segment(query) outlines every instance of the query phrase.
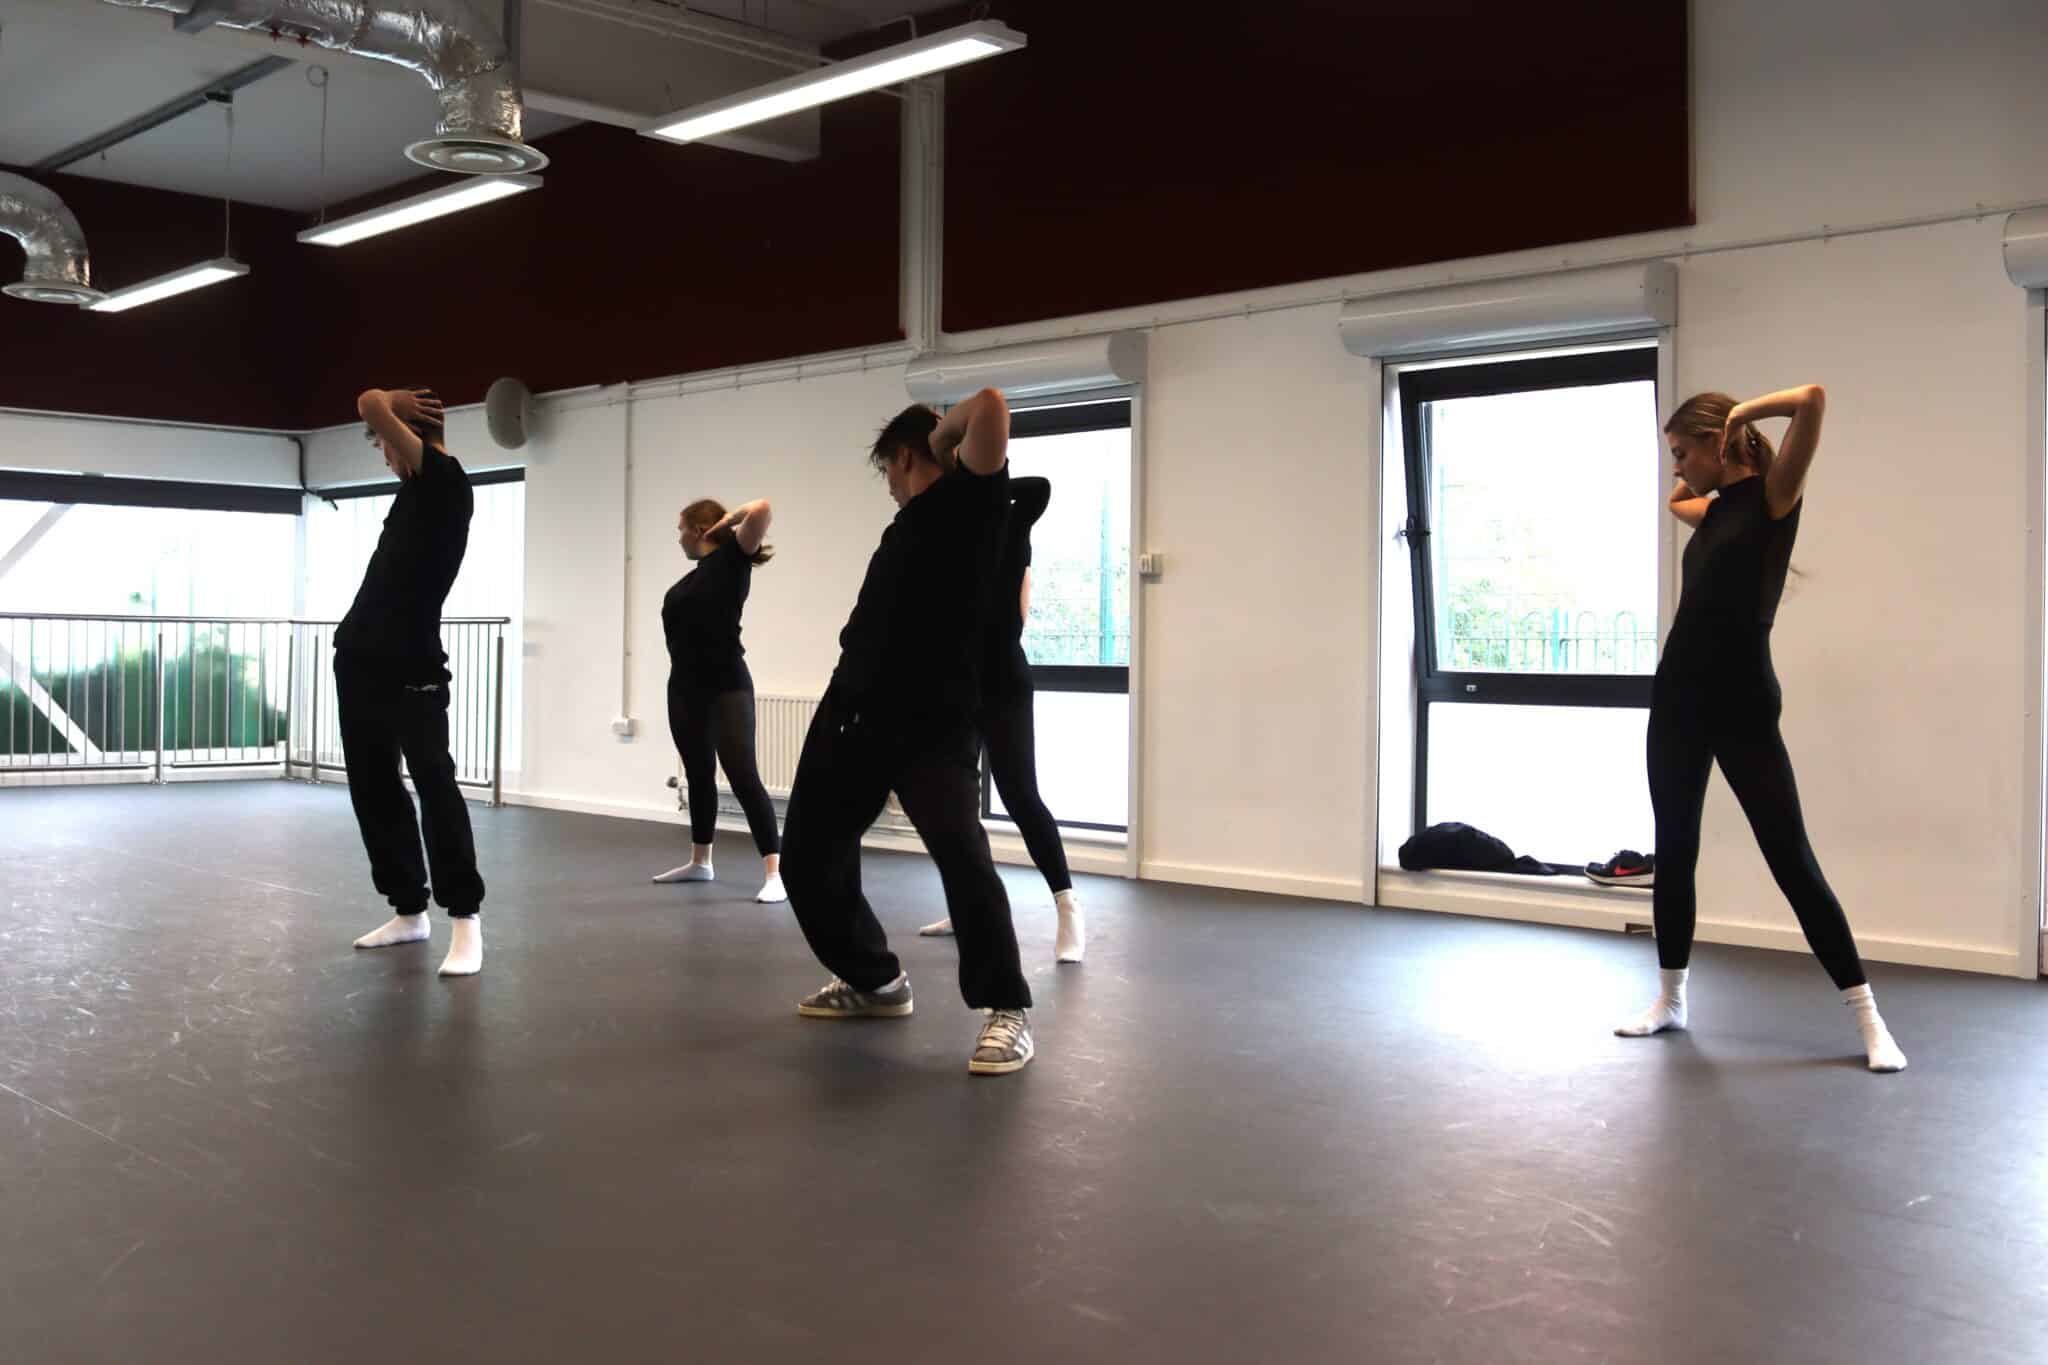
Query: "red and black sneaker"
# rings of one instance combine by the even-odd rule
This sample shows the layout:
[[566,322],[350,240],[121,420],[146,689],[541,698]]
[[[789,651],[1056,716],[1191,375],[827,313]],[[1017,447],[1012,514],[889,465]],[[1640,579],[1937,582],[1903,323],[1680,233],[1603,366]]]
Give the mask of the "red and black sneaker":
[[1654,858],[1643,855],[1633,850],[1622,850],[1605,863],[1587,864],[1584,874],[1595,883],[1613,886],[1654,886]]

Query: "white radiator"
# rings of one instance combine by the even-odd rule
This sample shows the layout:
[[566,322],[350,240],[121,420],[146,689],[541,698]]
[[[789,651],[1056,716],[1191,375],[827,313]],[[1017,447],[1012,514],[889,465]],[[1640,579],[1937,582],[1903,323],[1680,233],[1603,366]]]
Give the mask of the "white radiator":
[[[756,695],[756,760],[763,783],[772,796],[786,799],[792,786],[802,745],[819,703],[817,698],[783,695]],[[721,769],[720,783],[722,790],[731,790]]]
[[[792,787],[802,746],[821,699],[813,697],[756,693],[756,763],[765,788],[778,803],[786,801]],[[880,823],[886,826],[910,827],[893,792]],[[720,767],[721,813],[739,815],[739,807],[731,798],[731,787]],[[680,759],[670,785],[677,793],[679,808],[687,810],[687,786]]]

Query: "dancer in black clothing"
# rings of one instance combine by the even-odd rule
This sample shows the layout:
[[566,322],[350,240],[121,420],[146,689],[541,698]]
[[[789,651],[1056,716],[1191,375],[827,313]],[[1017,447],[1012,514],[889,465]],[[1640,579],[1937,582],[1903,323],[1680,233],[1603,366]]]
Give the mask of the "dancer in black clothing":
[[861,839],[894,790],[936,864],[960,944],[960,988],[968,1006],[988,1012],[968,1066],[976,1075],[1015,1072],[1031,1060],[1030,991],[1023,977],[1008,902],[980,820],[976,730],[979,672],[1010,498],[1007,458],[1009,412],[1000,392],[985,390],[945,414],[913,406],[885,426],[870,452],[900,509],[871,560],[841,641],[842,655],[804,743],[786,815],[784,873],[793,907],[810,947],[835,978],[798,1005],[811,1018],[902,1017],[913,1011],[910,985],[861,889]]
[[[1687,974],[1696,921],[1695,877],[1702,812],[1710,769],[1718,762],[1810,944],[1855,1015],[1871,1071],[1901,1071],[1908,1064],[1877,1010],[1843,910],[1823,877],[1805,829],[1792,768],[1779,728],[1781,692],[1771,659],[1770,638],[1802,513],[1804,488],[1818,445],[1826,399],[1819,385],[1807,385],[1739,403],[1724,393],[1704,393],[1682,403],[1664,427],[1679,478],[1669,508],[1694,531],[1684,553],[1682,597],[1655,676],[1648,730],[1648,777],[1656,824],[1654,917],[1663,988],[1653,1005],[1616,1031],[1628,1037],[1687,1027]],[[1775,451],[1753,422],[1789,417],[1782,451]]]
[[[1055,958],[1060,963],[1081,963],[1085,952],[1085,928],[1058,827],[1038,789],[1035,758],[1035,694],[1022,639],[1030,603],[1031,530],[1049,505],[1052,485],[1042,477],[1012,478],[1012,496],[996,602],[982,665],[982,703],[976,720],[995,788],[1054,898],[1057,915]],[[953,931],[950,919],[942,919],[919,930],[924,936],[949,936]]]
[[[353,604],[334,634],[334,666],[340,730],[351,797],[377,888],[396,911],[386,924],[355,941],[358,948],[378,948],[428,939],[428,887],[453,921],[452,944],[439,972],[446,976],[475,975],[482,963],[480,908],[485,888],[478,874],[471,825],[449,750],[449,671],[439,632],[442,607],[463,562],[473,506],[471,487],[463,468],[446,450],[442,437],[442,405],[430,390],[369,390],[358,397],[358,412],[400,486]],[[418,821],[401,777],[401,757],[420,798]]]
[[667,694],[670,728],[684,766],[693,849],[691,861],[652,877],[658,883],[714,880],[712,845],[718,815],[717,768],[722,765],[764,862],[764,883],[755,900],[766,904],[787,899],[779,869],[780,842],[773,806],[755,763],[755,690],[740,641],[740,617],[749,592],[753,568],[772,558],[772,548],[763,543],[773,512],[765,498],[730,511],[714,500],[701,499],[682,509],[678,526],[680,546],[695,567],[667,591],[661,617],[671,665]]

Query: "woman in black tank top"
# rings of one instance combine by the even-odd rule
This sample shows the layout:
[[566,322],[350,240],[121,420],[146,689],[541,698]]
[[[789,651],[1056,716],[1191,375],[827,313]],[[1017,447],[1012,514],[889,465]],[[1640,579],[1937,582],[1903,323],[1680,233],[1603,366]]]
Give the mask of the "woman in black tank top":
[[[1696,920],[1695,876],[1703,805],[1711,768],[1717,763],[1747,816],[1774,879],[1791,904],[1809,943],[1856,1016],[1871,1071],[1899,1071],[1907,1062],[1877,1011],[1843,910],[1824,879],[1806,834],[1792,767],[1779,730],[1781,692],[1770,654],[1770,638],[1800,522],[1806,480],[1817,450],[1826,397],[1819,385],[1809,385],[1738,403],[1726,393],[1702,393],[1681,404],[1664,428],[1679,480],[1669,503],[1673,515],[1694,529],[1684,554],[1681,597],[1653,684],[1647,748],[1649,786],[1656,822],[1654,912],[1662,989],[1649,1010],[1615,1030],[1627,1037],[1687,1027],[1687,973]],[[1791,418],[1780,452],[1752,425],[1757,419]]]
[[679,543],[694,568],[668,590],[662,605],[662,625],[671,663],[667,700],[671,732],[682,760],[693,844],[691,861],[652,877],[658,883],[709,881],[714,879],[712,848],[719,806],[716,777],[720,765],[746,817],[764,866],[764,885],[755,898],[764,903],[787,899],[779,869],[780,839],[773,805],[757,770],[754,686],[740,641],[740,622],[754,567],[767,562],[774,552],[762,542],[773,512],[765,499],[729,511],[713,499],[701,499],[683,509],[678,522]]

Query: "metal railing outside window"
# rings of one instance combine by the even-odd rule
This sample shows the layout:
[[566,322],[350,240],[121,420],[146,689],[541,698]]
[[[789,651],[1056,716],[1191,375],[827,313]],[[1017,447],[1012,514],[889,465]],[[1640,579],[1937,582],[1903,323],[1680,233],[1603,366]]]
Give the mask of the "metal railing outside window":
[[[276,618],[21,614],[0,614],[0,785],[21,774],[128,773],[137,780],[161,782],[181,771],[273,768],[280,777],[315,780],[345,770],[332,682],[334,622]],[[445,618],[441,634],[451,673],[449,730],[458,783],[501,801],[506,617]]]

